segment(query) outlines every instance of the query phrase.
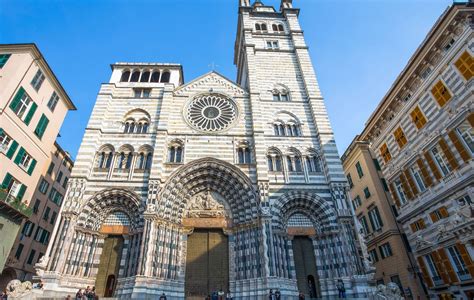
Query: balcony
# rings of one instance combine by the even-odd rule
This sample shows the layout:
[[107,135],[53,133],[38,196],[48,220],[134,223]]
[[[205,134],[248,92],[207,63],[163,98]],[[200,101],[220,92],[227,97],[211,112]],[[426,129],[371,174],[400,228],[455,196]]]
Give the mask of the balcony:
[[29,218],[32,214],[32,208],[29,207],[19,199],[18,198],[8,194],[7,190],[0,189],[0,209],[6,209],[8,213],[13,214],[14,217],[27,218]]

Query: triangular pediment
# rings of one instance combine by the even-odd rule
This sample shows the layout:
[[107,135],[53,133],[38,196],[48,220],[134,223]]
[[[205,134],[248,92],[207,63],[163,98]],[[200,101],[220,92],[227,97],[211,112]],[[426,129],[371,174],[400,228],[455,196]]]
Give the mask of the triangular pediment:
[[199,77],[186,84],[182,85],[175,89],[174,94],[179,96],[183,95],[210,92],[222,93],[234,96],[244,95],[248,93],[241,87],[234,82],[230,80],[224,76],[214,71],[212,71]]

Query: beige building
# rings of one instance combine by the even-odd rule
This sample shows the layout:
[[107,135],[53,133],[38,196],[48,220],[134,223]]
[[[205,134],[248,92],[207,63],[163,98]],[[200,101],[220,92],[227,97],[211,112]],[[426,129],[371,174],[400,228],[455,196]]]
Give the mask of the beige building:
[[430,299],[472,299],[474,295],[474,221],[473,217],[474,183],[474,95],[473,65],[474,41],[473,4],[453,4],[442,14],[367,122],[360,139],[368,142],[382,167],[382,172],[387,181],[399,212],[398,220],[402,225],[429,290]]
[[371,152],[368,143],[360,140],[356,137],[342,156],[343,167],[350,186],[350,195],[356,216],[361,226],[361,230],[365,238],[370,259],[376,269],[374,279],[378,285],[393,282],[398,284],[404,296],[408,299],[426,299],[426,294],[422,286],[422,278],[416,271],[416,264],[411,254],[411,250],[399,225],[396,221],[397,210],[392,203],[387,184],[382,174],[380,165]]
[[33,212],[29,219],[24,219],[22,225],[8,259],[0,281],[0,288],[3,288],[11,279],[32,280],[35,273],[34,265],[41,259],[45,252],[58,217],[67,187],[73,165],[73,162],[69,154],[62,149],[57,143],[55,143],[50,154],[51,161],[43,167],[41,178],[37,185],[29,206]]
[[5,44],[0,46],[0,177],[0,234],[2,238],[0,243],[0,270],[2,270],[19,228],[21,220],[31,215],[31,210],[27,206],[32,200],[37,185],[41,178],[44,169],[50,163],[55,141],[67,112],[75,107],[38,49],[35,44]]

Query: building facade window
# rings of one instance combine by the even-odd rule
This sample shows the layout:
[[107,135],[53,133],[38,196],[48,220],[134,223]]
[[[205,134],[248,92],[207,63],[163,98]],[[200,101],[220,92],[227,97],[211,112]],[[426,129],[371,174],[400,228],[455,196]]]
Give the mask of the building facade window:
[[48,221],[49,217],[50,209],[51,211],[50,207],[46,207],[45,211],[43,215],[43,220]]
[[376,249],[373,249],[368,252],[371,262],[374,263],[379,261],[378,255],[376,251]]
[[417,129],[422,129],[427,122],[427,121],[420,108],[417,106],[410,114],[411,118]]
[[457,132],[462,139],[462,140],[467,147],[470,151],[471,155],[474,155],[474,127],[473,127],[466,121],[465,121],[459,125],[456,129]]
[[435,283],[436,285],[436,282],[440,282],[441,280],[440,274],[437,267],[434,262],[434,260],[432,256],[432,254],[429,254],[424,256],[426,262],[431,276],[433,280]]
[[406,137],[401,127],[399,127],[395,130],[394,135],[394,137],[399,147],[402,148],[406,145],[407,141]]
[[430,218],[432,219],[433,223],[437,222],[442,219],[449,217],[449,214],[447,208],[444,206],[443,206],[439,208],[430,213]]
[[360,162],[357,162],[355,166],[356,166],[356,168],[359,178],[362,178],[364,175],[362,168],[360,164]]
[[33,213],[36,214],[38,213],[40,204],[41,203],[39,199],[36,199],[33,207]]
[[361,216],[359,219],[359,221],[362,226],[363,233],[366,235],[370,233],[370,229],[366,218],[365,216]]
[[[473,58],[468,51],[464,51],[459,58],[455,63],[455,65],[458,70],[467,81],[471,79],[473,75],[474,71],[474,62]],[[1,66],[1,60],[0,62],[0,68]]]
[[383,225],[383,223],[377,207],[372,208],[374,209],[369,210],[369,219],[371,223],[371,225],[374,231],[377,231],[382,229]]
[[238,163],[241,164],[250,164],[251,162],[251,153],[249,148],[247,147],[240,147],[237,149]]
[[420,192],[424,192],[426,190],[426,186],[423,180],[423,178],[420,170],[418,169],[420,168],[412,167],[410,169],[415,182],[417,187]]
[[426,228],[426,225],[424,219],[419,219],[414,222],[410,224],[410,229],[411,227],[412,232],[416,232],[420,230],[422,230]]
[[21,87],[19,91],[11,103],[10,107],[17,116],[28,125],[37,107],[36,102],[35,104],[26,92]]
[[290,155],[292,156],[287,156],[287,163],[288,171],[291,172],[302,172],[301,157],[297,155]]
[[24,244],[20,243],[19,244],[15,253],[15,257],[18,261],[20,259],[24,246]]
[[435,99],[439,105],[440,107],[444,107],[445,104],[453,97],[447,88],[441,80],[439,80],[433,87],[431,91],[432,94]]
[[11,55],[12,54],[0,54],[0,69],[4,67],[4,66],[7,62]]
[[461,280],[467,280],[471,279],[471,277],[465,261],[460,253],[458,248],[455,246],[453,246],[448,248],[448,254],[449,252],[450,259],[456,270],[456,272],[458,276]]
[[41,140],[46,130],[49,123],[49,120],[43,113],[36,127],[34,132],[36,136]]
[[436,145],[435,147],[431,149],[431,153],[438,167],[441,171],[443,175],[444,176],[448,175],[451,171],[450,167],[446,162],[446,160]]
[[356,195],[358,196],[354,197],[353,203],[354,205],[354,210],[355,210],[362,205],[362,202],[360,196]]
[[135,88],[134,90],[133,88],[134,94],[134,98],[149,98],[151,93],[151,89],[147,88]]
[[381,258],[384,259],[393,255],[392,249],[389,243],[386,243],[380,246],[379,245],[379,249],[381,256]]
[[0,153],[8,153],[12,145],[14,140],[8,135],[6,133],[3,129],[0,128]]
[[385,142],[381,147],[380,149],[380,153],[383,158],[385,163],[386,163],[391,160],[391,155],[387,145]]
[[364,189],[364,194],[366,199],[370,198],[371,194],[369,189],[370,188],[366,187]]
[[39,69],[36,73],[34,77],[31,82],[31,84],[36,91],[38,91],[40,88],[45,78],[45,76],[41,70]]
[[180,145],[173,145],[168,148],[168,162],[173,163],[182,163],[183,161],[183,147]]
[[281,172],[282,170],[282,162],[281,155],[277,153],[274,152],[270,152],[267,156],[267,160],[268,168],[270,172]]
[[59,100],[59,97],[55,91],[54,91],[51,96],[47,104],[47,107],[51,110],[49,111],[54,112],[56,106]]
[[306,163],[308,170],[309,173],[318,173],[322,172],[321,167],[320,161],[318,157],[316,156],[307,156],[306,159]]
[[352,178],[350,173],[348,173],[346,177],[348,181],[350,189],[351,187],[352,189],[354,185],[352,179]]
[[27,264],[30,265],[33,263],[33,260],[35,256],[36,252],[34,249],[32,249],[29,255],[27,260]]
[[266,49],[270,49],[275,50],[279,49],[279,42],[276,40],[272,40],[270,41],[266,41]]
[[49,188],[49,182],[45,179],[43,178],[40,183],[39,187],[39,191],[43,194],[46,194]]

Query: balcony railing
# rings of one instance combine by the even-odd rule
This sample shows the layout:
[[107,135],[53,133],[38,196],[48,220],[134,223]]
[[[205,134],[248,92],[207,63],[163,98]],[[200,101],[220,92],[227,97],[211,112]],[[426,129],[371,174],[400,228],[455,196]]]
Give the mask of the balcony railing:
[[19,213],[29,218],[32,214],[32,208],[28,207],[25,203],[21,202],[21,200],[16,197],[9,194],[7,190],[0,189],[0,202],[4,203],[15,210]]

